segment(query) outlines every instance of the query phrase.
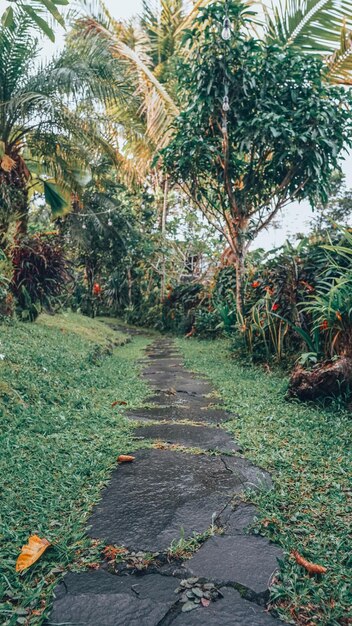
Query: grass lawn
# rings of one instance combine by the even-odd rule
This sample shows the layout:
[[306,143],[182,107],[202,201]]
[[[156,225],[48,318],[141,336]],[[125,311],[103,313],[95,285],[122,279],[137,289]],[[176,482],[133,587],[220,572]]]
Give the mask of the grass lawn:
[[[8,625],[27,624],[41,624],[45,615],[45,603],[61,571],[75,562],[76,567],[95,560],[98,549],[84,534],[87,515],[116,462],[116,456],[137,447],[132,441],[132,428],[117,407],[110,407],[115,400],[124,400],[132,407],[142,404],[147,390],[140,377],[136,362],[148,340],[137,336],[132,343],[121,345],[125,338],[97,321],[72,314],[53,316],[43,316],[34,324],[14,323],[0,328],[0,388],[0,432],[1,441],[0,472],[2,483],[0,492],[1,534],[0,538],[1,586],[0,623]],[[54,544],[33,567],[20,575],[15,573],[15,562],[21,547],[34,532],[47,539]]]
[[[278,607],[280,616],[291,622],[306,626],[338,626],[350,624],[348,609],[351,605],[351,574],[352,554],[351,531],[351,459],[348,455],[351,449],[351,415],[332,408],[328,410],[297,403],[290,403],[284,400],[286,382],[276,373],[269,374],[258,368],[244,366],[231,357],[227,341],[205,342],[179,339],[178,344],[186,358],[186,365],[192,369],[207,374],[221,394],[227,408],[239,416],[229,424],[229,429],[242,444],[247,457],[272,472],[275,490],[254,497],[261,514],[257,530],[279,543],[286,553],[280,577],[272,592],[272,603]],[[296,564],[289,553],[296,549],[309,560],[326,566],[328,570],[325,575],[312,577],[301,567]]]

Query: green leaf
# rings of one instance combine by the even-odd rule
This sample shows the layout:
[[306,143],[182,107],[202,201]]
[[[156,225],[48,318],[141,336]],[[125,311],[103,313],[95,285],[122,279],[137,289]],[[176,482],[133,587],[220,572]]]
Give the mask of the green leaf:
[[0,158],[2,158],[4,156],[5,152],[5,143],[4,141],[0,141]]
[[46,21],[37,14],[30,5],[22,5],[23,10],[26,12],[37,25],[49,38],[52,42],[55,42],[55,35],[53,31]]
[[53,217],[55,218],[63,215],[70,211],[70,203],[65,192],[57,184],[47,181],[43,181],[45,199],[47,203],[51,208]]
[[5,11],[2,16],[1,19],[1,23],[4,28],[9,28],[12,26],[14,18],[14,14],[13,9],[10,5]]
[[62,16],[55,5],[55,3],[51,0],[40,0],[40,1],[46,8],[49,12],[62,27],[65,28],[65,24],[64,20]]

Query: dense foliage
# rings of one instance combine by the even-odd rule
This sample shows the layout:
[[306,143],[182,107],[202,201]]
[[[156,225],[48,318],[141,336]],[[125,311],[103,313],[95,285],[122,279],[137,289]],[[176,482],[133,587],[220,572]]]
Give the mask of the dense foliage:
[[[277,213],[294,200],[309,199],[312,205],[318,201],[326,202],[332,173],[339,167],[339,158],[345,146],[350,145],[351,125],[350,107],[352,102],[348,91],[326,85],[322,63],[313,57],[302,56],[291,48],[266,44],[255,38],[249,38],[246,29],[246,6],[236,3],[226,6],[219,2],[213,2],[199,13],[192,28],[183,39],[190,49],[180,73],[184,97],[182,111],[175,122],[175,134],[163,153],[163,162],[172,179],[189,195],[212,223],[220,228],[233,252],[236,269],[236,306],[239,317],[243,316],[243,280],[245,256],[250,245],[260,231],[268,227]],[[231,37],[223,42],[219,33],[226,18],[233,24]]]

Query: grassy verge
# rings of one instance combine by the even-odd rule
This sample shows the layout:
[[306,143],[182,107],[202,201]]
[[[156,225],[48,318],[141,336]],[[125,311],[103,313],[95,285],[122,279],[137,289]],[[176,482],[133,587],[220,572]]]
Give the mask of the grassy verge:
[[[226,342],[207,343],[180,339],[178,343],[186,358],[186,366],[208,375],[221,394],[227,408],[239,416],[229,423],[229,429],[241,443],[247,457],[272,472],[275,488],[272,492],[255,496],[255,500],[260,512],[258,531],[279,543],[284,549],[285,557],[280,576],[272,591],[272,602],[284,620],[304,626],[348,626],[349,622],[351,567],[351,460],[349,456],[351,437],[351,417],[346,413],[295,403],[288,403],[284,398],[286,383],[279,375],[265,373],[259,368],[247,367],[232,359]],[[310,577],[304,569],[295,563],[290,554],[292,550],[297,550],[309,560],[326,566],[328,570],[324,576]]]
[[[97,548],[83,534],[87,517],[120,453],[125,453],[136,447],[132,442],[132,428],[117,407],[110,407],[115,400],[122,400],[133,406],[141,405],[147,391],[135,362],[148,341],[138,336],[130,344],[115,346],[123,337],[99,322],[70,314],[52,317],[43,316],[34,324],[14,324],[0,327],[0,385],[0,425],[1,439],[0,473],[3,483],[0,490],[1,532],[0,542],[1,586],[0,623],[13,626],[19,624],[42,624],[46,611],[46,601],[62,570],[94,560]],[[15,564],[20,548],[34,532],[46,538],[54,544],[33,567],[22,575],[15,574]]]

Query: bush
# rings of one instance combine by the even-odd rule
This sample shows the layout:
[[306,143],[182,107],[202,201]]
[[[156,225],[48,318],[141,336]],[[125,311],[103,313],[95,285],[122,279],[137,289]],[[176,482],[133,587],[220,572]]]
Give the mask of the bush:
[[51,311],[61,296],[65,287],[71,278],[60,239],[49,235],[38,235],[31,238],[27,238],[14,245],[12,251],[13,274],[10,287],[12,292],[16,299],[21,319],[35,320],[42,308]]

